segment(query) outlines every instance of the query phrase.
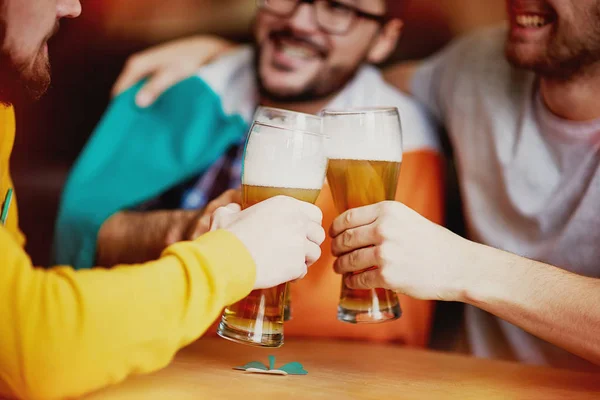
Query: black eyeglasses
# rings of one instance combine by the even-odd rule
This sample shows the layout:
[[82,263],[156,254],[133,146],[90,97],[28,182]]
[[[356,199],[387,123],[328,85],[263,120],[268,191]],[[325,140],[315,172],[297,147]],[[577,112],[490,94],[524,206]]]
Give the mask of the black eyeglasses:
[[384,23],[387,18],[385,15],[377,15],[363,11],[351,5],[335,0],[257,0],[258,7],[271,13],[283,17],[291,17],[296,11],[300,4],[304,3],[313,4],[315,9],[316,20],[320,29],[331,34],[344,34],[348,33],[358,18],[368,19],[380,23]]

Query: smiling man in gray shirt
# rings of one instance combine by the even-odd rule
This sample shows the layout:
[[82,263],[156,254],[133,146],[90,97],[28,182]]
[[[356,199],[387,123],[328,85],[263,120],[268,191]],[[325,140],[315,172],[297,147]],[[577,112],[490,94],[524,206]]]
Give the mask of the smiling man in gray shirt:
[[510,26],[490,29],[456,41],[439,54],[416,66],[399,68],[389,78],[423,102],[446,128],[454,149],[470,242],[433,225],[396,203],[353,210],[350,215],[342,215],[332,226],[333,252],[339,256],[335,269],[341,273],[360,271],[373,264],[380,268],[355,275],[348,281],[354,287],[389,287],[417,297],[467,302],[466,331],[471,351],[477,356],[508,359],[585,370],[600,362],[600,177],[600,0],[507,0]]

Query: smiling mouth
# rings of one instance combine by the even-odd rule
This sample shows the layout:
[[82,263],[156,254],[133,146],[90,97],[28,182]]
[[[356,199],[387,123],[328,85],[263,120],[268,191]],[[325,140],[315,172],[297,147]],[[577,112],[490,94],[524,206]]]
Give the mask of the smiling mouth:
[[550,15],[546,15],[527,13],[520,13],[516,14],[514,18],[516,25],[522,28],[541,28],[551,24],[556,20],[555,16]]
[[308,48],[304,46],[298,46],[290,43],[278,42],[277,45],[278,49],[288,56],[296,58],[307,60],[313,58],[319,54],[313,49]]
[[289,56],[302,59],[321,58],[325,58],[327,55],[327,50],[321,46],[314,44],[310,39],[296,36],[289,32],[283,31],[281,32],[273,32],[270,36],[270,38],[273,42],[278,50]]

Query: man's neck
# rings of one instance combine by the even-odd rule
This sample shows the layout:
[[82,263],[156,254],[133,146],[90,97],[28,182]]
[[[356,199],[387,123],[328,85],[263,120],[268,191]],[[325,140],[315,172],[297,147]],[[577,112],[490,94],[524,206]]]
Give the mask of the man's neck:
[[540,80],[540,93],[545,104],[552,113],[564,119],[574,121],[588,121],[600,118],[600,105],[598,102],[600,90],[600,68],[595,74],[587,74],[568,80],[556,80],[542,77]]
[[323,98],[318,99],[313,101],[299,102],[285,102],[273,100],[264,96],[261,96],[260,101],[260,105],[268,107],[278,108],[298,112],[309,114],[317,114],[332,100],[334,96]]

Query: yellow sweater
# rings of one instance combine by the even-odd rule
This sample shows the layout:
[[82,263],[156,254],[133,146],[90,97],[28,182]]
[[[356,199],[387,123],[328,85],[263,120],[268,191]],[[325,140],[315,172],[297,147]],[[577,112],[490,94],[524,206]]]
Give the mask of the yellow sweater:
[[[23,250],[24,239],[18,228],[16,201],[13,201],[6,226],[0,228],[0,398],[6,396],[32,399],[76,396],[120,381],[131,374],[151,372],[167,365],[177,350],[199,337],[220,313],[223,307],[244,297],[252,288],[255,277],[254,262],[242,243],[232,234],[221,230],[206,235],[194,242],[179,243],[167,249],[160,260],[138,266],[121,266],[110,270],[98,269],[76,272],[69,267],[58,267],[48,270],[32,268],[30,259]],[[13,109],[0,106],[0,204],[12,184],[8,168],[14,137],[15,126]]]

